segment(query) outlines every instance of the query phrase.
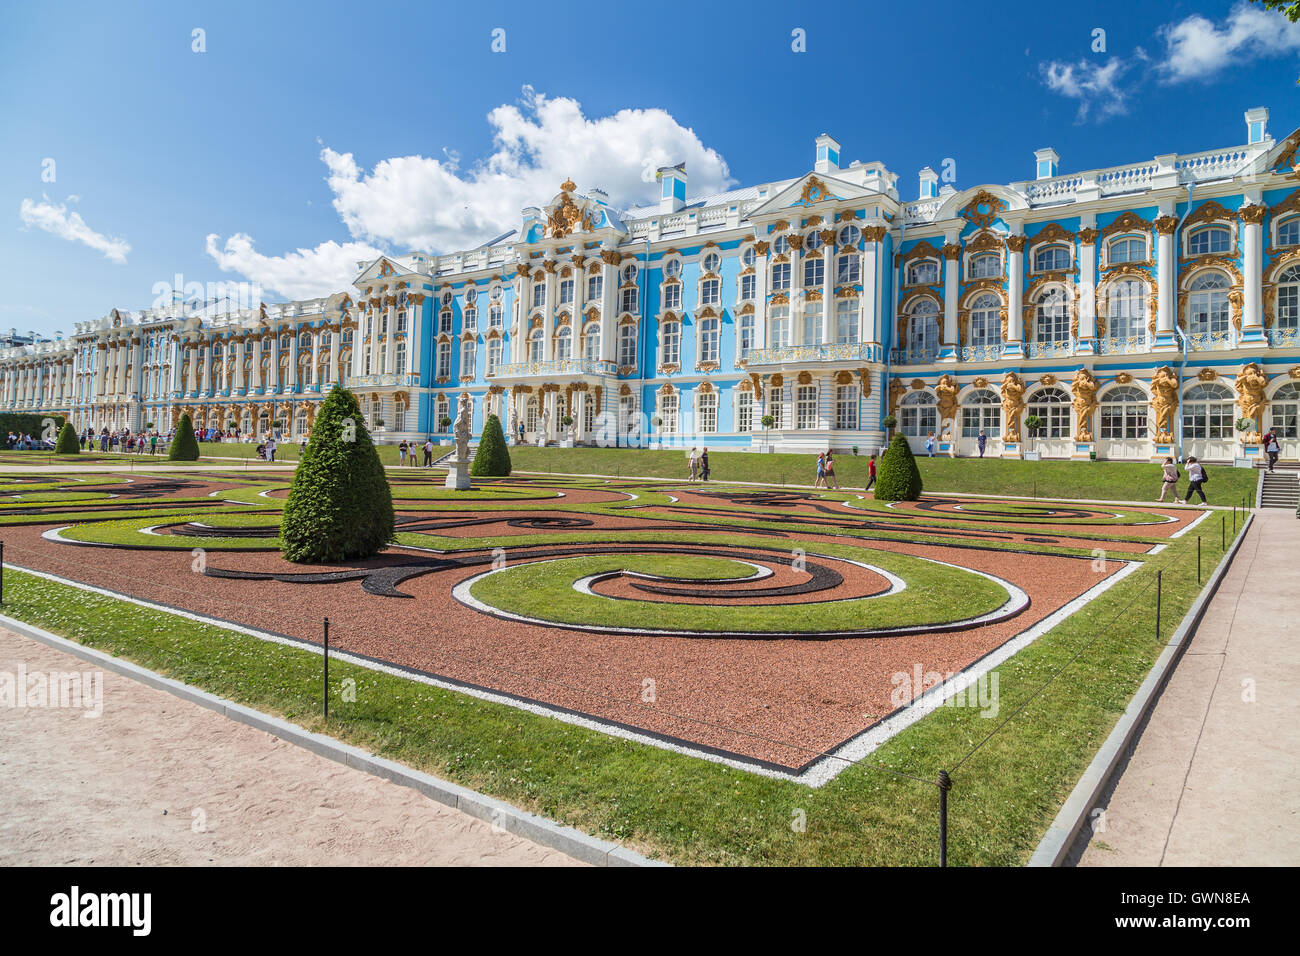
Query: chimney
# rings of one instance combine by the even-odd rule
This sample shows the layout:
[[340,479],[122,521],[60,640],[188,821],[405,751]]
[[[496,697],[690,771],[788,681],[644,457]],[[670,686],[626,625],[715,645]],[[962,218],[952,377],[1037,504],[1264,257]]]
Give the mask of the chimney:
[[1050,148],[1035,150],[1036,170],[1036,179],[1040,180],[1051,178],[1057,175],[1059,164],[1059,156],[1054,149]]
[[919,199],[926,199],[938,197],[938,175],[933,169],[927,166],[920,171],[919,178]]
[[687,174],[684,162],[674,166],[660,167],[656,173],[661,182],[661,197],[660,208],[661,212],[676,212],[685,206]]
[[1267,122],[1269,115],[1269,110],[1265,107],[1256,107],[1245,112],[1244,117],[1247,125],[1248,137],[1247,142],[1251,145],[1263,143],[1267,137]]
[[824,132],[816,138],[816,155],[815,168],[816,172],[826,174],[839,170],[840,156],[840,144],[833,138]]

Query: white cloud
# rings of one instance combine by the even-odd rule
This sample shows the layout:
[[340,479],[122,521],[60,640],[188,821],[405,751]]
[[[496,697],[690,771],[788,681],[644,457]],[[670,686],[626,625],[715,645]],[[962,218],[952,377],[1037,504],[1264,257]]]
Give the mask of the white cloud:
[[1105,61],[1083,59],[1074,64],[1055,61],[1039,65],[1043,82],[1054,92],[1078,101],[1077,122],[1083,123],[1091,117],[1098,121],[1127,112],[1127,93],[1119,81],[1129,68],[1129,63],[1121,57],[1113,57]]
[[[525,86],[520,102],[497,107],[486,115],[493,134],[492,152],[463,171],[459,152],[444,146],[438,158],[416,155],[384,159],[367,171],[352,156],[323,145],[320,153],[334,205],[356,243],[329,244],[274,258],[255,253],[248,235],[233,235],[219,252],[218,237],[209,237],[208,251],[223,267],[235,271],[255,267],[261,272],[247,276],[288,295],[287,287],[314,287],[346,258],[366,258],[342,253],[364,242],[400,253],[412,250],[440,252],[473,247],[519,226],[521,208],[548,203],[564,180],[571,177],[583,191],[599,186],[617,207],[656,201],[659,188],[652,175],[659,166],[686,162],[691,196],[720,191],[735,185],[724,159],[663,109],[625,109],[607,117],[588,118],[577,101],[568,97],[549,98]],[[294,276],[298,269],[307,270],[301,283]],[[333,288],[342,288],[353,276],[349,274]]]
[[1208,78],[1230,65],[1241,65],[1250,60],[1262,57],[1273,57],[1300,52],[1300,24],[1291,23],[1280,12],[1270,11],[1242,2],[1232,9],[1221,26],[1198,14],[1162,28],[1160,34],[1166,44],[1166,52],[1158,68],[1163,78],[1171,82]]
[[267,256],[257,252],[252,237],[239,232],[221,243],[219,235],[211,234],[206,237],[206,252],[224,270],[240,274],[265,289],[292,299],[302,299],[326,296],[348,287],[356,276],[356,262],[376,258],[382,252],[369,244],[357,242],[340,243],[329,241],[311,249],[303,249],[277,256]]
[[[69,211],[66,204],[54,204],[44,194],[40,203],[25,198],[21,201],[19,215],[25,226],[33,226],[65,240],[82,243],[102,253],[104,257],[115,263],[125,264],[131,247],[126,240],[101,234],[90,228],[78,213]],[[74,201],[77,197],[69,196],[69,200]]]

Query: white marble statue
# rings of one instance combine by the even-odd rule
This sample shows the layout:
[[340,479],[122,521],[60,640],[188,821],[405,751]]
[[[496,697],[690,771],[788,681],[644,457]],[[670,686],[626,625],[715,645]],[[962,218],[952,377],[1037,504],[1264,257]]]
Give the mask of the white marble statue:
[[468,460],[469,454],[468,448],[472,429],[472,400],[468,394],[463,394],[459,397],[457,414],[454,424],[454,432],[457,462],[464,462]]
[[544,448],[549,436],[550,414],[549,408],[544,408],[540,417],[537,445]]

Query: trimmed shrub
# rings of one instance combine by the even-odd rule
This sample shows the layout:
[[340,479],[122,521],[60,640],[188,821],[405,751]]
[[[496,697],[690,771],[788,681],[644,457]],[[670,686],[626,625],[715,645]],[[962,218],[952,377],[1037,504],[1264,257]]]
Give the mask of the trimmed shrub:
[[169,451],[168,460],[185,461],[197,461],[201,455],[190,416],[186,413],[182,415],[176,429]]
[[374,556],[393,538],[395,523],[390,488],[354,393],[336,385],[322,404],[312,427],[310,442],[300,459],[283,513],[280,531],[282,556],[291,561],[313,563],[357,560]]
[[914,457],[906,438],[899,434],[894,436],[888,448],[881,459],[875,491],[876,500],[886,501],[917,500],[922,492],[922,480]]
[[57,437],[54,452],[59,455],[80,454],[80,442],[77,434],[71,423],[65,421]]
[[477,477],[506,477],[511,474],[512,463],[501,425],[497,416],[493,414],[488,416],[470,470],[471,475]]

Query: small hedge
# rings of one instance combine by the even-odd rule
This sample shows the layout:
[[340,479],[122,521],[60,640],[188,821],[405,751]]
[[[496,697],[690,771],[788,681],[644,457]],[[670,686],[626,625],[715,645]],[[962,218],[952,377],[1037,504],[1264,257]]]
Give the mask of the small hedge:
[[190,415],[187,413],[182,415],[178,424],[170,447],[168,459],[178,461],[197,461],[200,456],[199,446],[196,439]]
[[508,448],[499,419],[493,414],[488,416],[482,432],[479,445],[470,468],[471,475],[477,477],[506,477],[511,474],[512,464]]
[[919,470],[907,439],[902,434],[896,434],[881,459],[875,491],[875,500],[886,501],[918,500],[922,491],[922,482]]
[[58,434],[54,450],[55,454],[62,455],[79,454],[81,449],[78,436],[71,423],[65,422]]
[[281,552],[289,561],[313,563],[357,560],[375,555],[393,538],[395,523],[391,494],[384,470],[363,419],[357,399],[352,392],[336,385],[322,404],[311,429],[310,443],[300,459],[283,513],[280,529]]

